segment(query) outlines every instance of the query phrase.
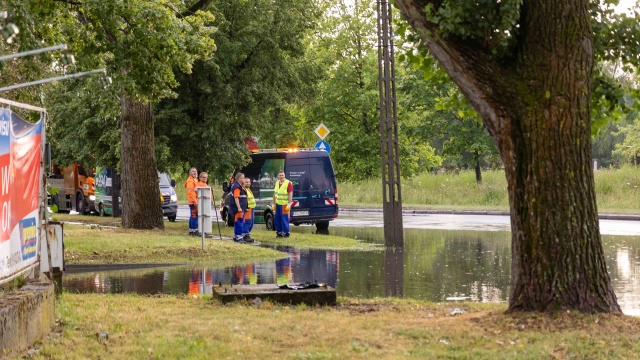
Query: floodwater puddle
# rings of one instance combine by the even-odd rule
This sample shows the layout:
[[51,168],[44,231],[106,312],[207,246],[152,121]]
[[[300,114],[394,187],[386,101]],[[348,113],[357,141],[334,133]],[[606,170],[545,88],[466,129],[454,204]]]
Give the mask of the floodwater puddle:
[[[211,293],[213,284],[273,284],[315,282],[324,283],[336,289],[338,295],[363,298],[394,296],[441,302],[454,301],[507,302],[509,290],[511,259],[511,238],[509,232],[423,229],[405,229],[404,248],[377,252],[308,250],[277,248],[290,254],[288,258],[269,262],[242,264],[220,268],[215,266],[164,266],[129,269],[119,268],[77,267],[63,275],[63,287],[66,291],[83,292],[159,294],[182,294]],[[603,235],[603,242],[608,270],[620,305],[626,314],[640,315],[640,236]],[[384,244],[383,229],[378,227],[355,228],[351,227],[333,227],[329,230],[332,235],[345,236],[376,244]],[[291,229],[297,232],[315,232],[315,227],[302,226]]]

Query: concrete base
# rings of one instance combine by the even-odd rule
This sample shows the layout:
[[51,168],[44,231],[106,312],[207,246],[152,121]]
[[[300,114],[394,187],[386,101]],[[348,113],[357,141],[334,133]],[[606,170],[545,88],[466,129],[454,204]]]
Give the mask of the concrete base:
[[0,295],[0,353],[4,352],[19,351],[32,346],[34,342],[49,334],[55,322],[55,291],[53,283],[45,278],[41,280],[27,280],[27,284],[18,290]]
[[317,288],[296,290],[286,289],[281,289],[275,284],[264,284],[262,285],[233,285],[213,286],[213,294],[214,298],[218,298],[223,304],[226,303],[239,300],[252,300],[258,298],[279,303],[293,304],[294,305],[303,303],[309,305],[336,305],[336,294],[335,289],[327,286]]

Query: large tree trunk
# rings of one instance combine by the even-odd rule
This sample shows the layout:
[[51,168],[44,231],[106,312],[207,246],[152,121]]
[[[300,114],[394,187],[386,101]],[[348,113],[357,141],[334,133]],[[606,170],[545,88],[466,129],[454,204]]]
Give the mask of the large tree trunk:
[[620,312],[607,270],[600,236],[591,163],[590,110],[591,82],[594,57],[587,0],[526,0],[523,5],[517,46],[512,60],[497,62],[482,45],[468,40],[430,37],[435,25],[426,21],[423,11],[426,1],[397,0],[398,5],[409,22],[421,35],[430,52],[445,69],[480,115],[499,148],[505,166],[509,192],[512,234],[512,264],[509,311],[554,311],[562,309],[573,309],[585,312]]
[[155,157],[154,144],[153,117],[150,104],[138,102],[126,96],[121,97],[121,185],[123,201],[122,226],[127,228],[142,229],[164,229],[163,215],[161,206]]

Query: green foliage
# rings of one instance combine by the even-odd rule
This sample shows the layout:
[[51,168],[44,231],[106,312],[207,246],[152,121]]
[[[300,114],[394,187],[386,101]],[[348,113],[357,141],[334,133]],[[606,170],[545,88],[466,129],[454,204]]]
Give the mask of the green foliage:
[[[65,81],[45,87],[45,105],[49,110],[49,140],[53,145],[53,158],[60,163],[81,162],[90,165],[117,165],[120,157],[119,137],[120,97],[125,94],[138,101],[151,101],[174,95],[171,88],[177,85],[174,70],[189,72],[195,59],[209,57],[215,48],[211,35],[216,31],[210,24],[214,19],[211,13],[199,11],[187,17],[180,14],[187,6],[182,0],[170,0],[157,2],[112,0],[106,1],[60,2],[51,0],[37,1],[20,1],[8,0],[7,4],[21,30],[18,40],[21,51],[64,42],[69,45],[78,62],[76,66],[52,68],[58,72],[75,72],[105,66],[115,83],[104,90],[94,76]],[[167,150],[161,142],[157,148],[158,166],[163,169],[168,165]],[[23,71],[31,67],[46,68],[51,66],[43,65],[42,57],[24,60]],[[59,60],[59,53],[48,57],[48,62]]]
[[592,101],[592,134],[595,136],[604,130],[608,122],[613,121],[617,122],[623,120],[632,121],[640,117],[640,89],[637,88],[638,78],[631,73],[624,73],[620,74],[619,61],[615,66],[608,62],[602,62],[596,66],[595,71]]
[[52,119],[49,123],[48,130],[48,140],[52,146],[52,157],[56,163],[65,165],[78,162],[89,168],[97,166],[118,166],[120,156],[120,146],[113,146],[120,143],[120,130],[119,126],[120,112],[120,100],[117,91],[114,87],[103,88],[98,83],[98,79],[94,78],[69,80],[68,82],[55,84],[47,89],[48,109]]
[[[317,32],[310,41],[311,48],[308,57],[312,61],[319,62],[324,70],[323,79],[319,84],[318,93],[313,101],[302,106],[299,116],[297,137],[306,141],[305,146],[312,146],[318,140],[314,136],[308,137],[320,122],[324,123],[331,131],[327,139],[331,146],[331,154],[338,179],[360,179],[369,178],[380,173],[380,143],[379,126],[380,122],[378,84],[377,48],[375,47],[376,19],[374,3],[357,1],[353,3],[339,2],[326,12]],[[420,120],[413,117],[411,106],[398,105],[398,111],[400,160],[404,176],[410,176],[438,165],[441,159],[436,156],[433,149],[423,138],[415,137],[406,130],[411,128],[411,123]],[[403,75],[398,71],[395,76],[399,78]],[[401,99],[404,95],[399,94],[397,98]]]
[[640,152],[640,122],[636,121],[624,126],[620,127],[619,131],[614,135],[623,135],[624,139],[621,143],[615,144],[615,149],[612,154],[619,156],[624,162],[636,164],[638,155]]
[[272,146],[283,138],[283,130],[290,130],[295,119],[289,115],[290,104],[311,95],[310,87],[316,72],[309,64],[299,61],[306,49],[305,35],[314,25],[319,14],[316,2],[311,0],[299,1],[236,1],[229,0],[215,2],[210,9],[216,18],[217,32],[214,37],[217,47],[217,56],[209,60],[196,62],[191,75],[178,75],[180,85],[176,90],[179,96],[175,99],[166,99],[158,104],[156,122],[156,141],[165,145],[171,152],[168,156],[172,164],[182,164],[208,170],[220,178],[225,178],[234,167],[245,165],[249,158],[244,143],[245,139],[258,135],[262,146]]
[[471,109],[462,95],[452,83],[446,82],[427,80],[421,75],[422,71],[419,65],[414,65],[405,60],[401,69],[398,79],[399,107],[406,109],[402,117],[411,119],[406,124],[405,132],[416,138],[427,139],[446,163],[455,166],[474,165],[485,157],[492,157],[497,155],[497,149],[492,139],[485,129],[479,116]]
[[[637,79],[632,82],[620,82],[620,71],[628,76],[640,67],[640,26],[638,22],[639,14],[637,8],[633,13],[633,17],[626,14],[617,14],[614,10],[619,0],[598,0],[590,2],[590,7],[596,59],[598,63],[594,72],[594,83],[592,93],[592,132],[595,136],[609,121],[630,120],[638,117],[640,112],[640,91],[637,86]],[[427,18],[438,30],[435,35],[441,37],[456,37],[465,39],[478,48],[489,52],[500,61],[515,56],[515,43],[518,39],[519,19],[522,0],[514,0],[497,2],[492,0],[481,1],[445,0],[437,7],[430,3],[426,6]],[[418,36],[406,22],[399,21],[396,28],[405,45],[405,49],[399,57],[399,61],[408,61],[424,72],[424,79],[436,82],[450,82],[449,78],[430,55]],[[463,96],[459,94],[442,100],[440,106],[455,109],[468,109]],[[617,64],[611,73],[612,64]]]
[[513,41],[517,36],[518,27],[517,27],[523,0],[504,0],[500,1],[488,0],[465,1],[461,0],[446,0],[441,2],[439,6],[429,3],[425,8],[428,21],[436,25],[438,29],[437,35],[444,36],[455,36],[465,39],[469,38],[477,41],[495,52],[504,52],[505,48],[513,45]]
[[593,137],[592,146],[592,158],[597,161],[599,167],[607,167],[614,166],[618,167],[621,163],[621,157],[614,157],[613,152],[617,144],[620,144],[624,141],[625,135],[619,131],[620,128],[629,125],[628,121],[624,119],[617,122],[613,121],[608,123]]

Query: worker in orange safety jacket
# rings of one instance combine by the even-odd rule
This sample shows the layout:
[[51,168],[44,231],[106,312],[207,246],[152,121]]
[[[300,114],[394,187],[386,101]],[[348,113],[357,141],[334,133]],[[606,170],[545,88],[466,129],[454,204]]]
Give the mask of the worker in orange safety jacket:
[[189,172],[189,175],[184,185],[187,192],[187,199],[190,210],[189,227],[189,236],[202,236],[198,231],[198,219],[197,196],[196,189],[198,181],[198,173],[196,168],[192,167]]

